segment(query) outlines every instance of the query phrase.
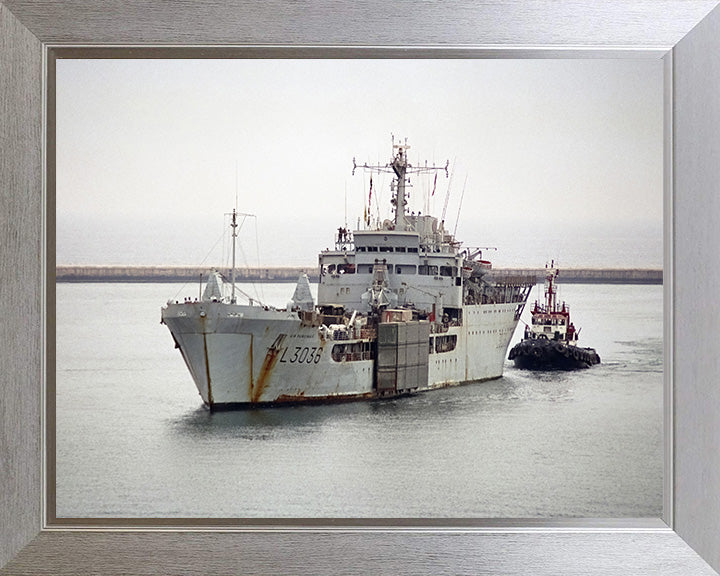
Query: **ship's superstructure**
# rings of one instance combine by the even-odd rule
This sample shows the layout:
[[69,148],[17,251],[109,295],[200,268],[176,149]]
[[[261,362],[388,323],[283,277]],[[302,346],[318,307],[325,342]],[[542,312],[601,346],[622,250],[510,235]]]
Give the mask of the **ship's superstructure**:
[[515,365],[521,368],[541,370],[558,369],[570,370],[580,368],[586,368],[600,362],[600,357],[593,348],[582,348],[578,346],[579,331],[570,320],[570,311],[566,302],[558,303],[556,280],[560,271],[554,267],[554,260],[546,271],[544,292],[545,298],[543,304],[536,300],[531,311],[531,324],[526,326],[523,339],[510,350],[509,359],[514,361]]
[[428,215],[408,213],[405,187],[410,173],[447,171],[447,166],[412,166],[407,160],[407,144],[394,144],[392,162],[383,166],[354,165],[354,169],[392,173],[394,219],[352,231],[339,227],[333,248],[319,253],[318,302],[313,303],[307,277],[301,277],[292,299],[285,310],[258,305],[237,305],[233,281],[230,295],[223,291],[228,287],[218,273],[212,273],[200,302],[170,302],[162,310],[162,321],[168,326],[205,404],[213,408],[309,401],[326,401],[390,397],[446,386],[501,377],[508,346],[535,278],[497,276],[480,249],[465,248],[444,228],[444,222]]

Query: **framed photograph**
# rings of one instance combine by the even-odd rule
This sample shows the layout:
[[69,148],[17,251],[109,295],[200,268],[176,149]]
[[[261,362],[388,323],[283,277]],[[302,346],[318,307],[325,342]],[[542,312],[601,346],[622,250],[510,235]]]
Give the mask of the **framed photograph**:
[[[55,109],[49,112],[56,152],[54,193],[56,284],[47,286],[55,317],[54,365],[49,366],[48,394],[55,397],[55,458],[47,468],[56,525],[84,524],[86,518],[156,518],[161,523],[203,518],[285,524],[289,521],[400,518],[422,524],[424,518],[636,518],[642,524],[663,514],[663,287],[663,62],[659,59],[242,59],[200,59],[68,58],[54,50]],[[384,345],[379,330],[408,315],[398,326],[428,331],[417,344]],[[308,271],[308,301],[293,302],[299,271],[283,282],[288,264]],[[226,328],[186,327],[194,312],[231,319]],[[201,261],[226,271],[182,278],[185,268]],[[365,299],[380,272],[385,284],[375,306]],[[589,275],[615,267],[617,277],[598,283]],[[387,125],[414,134],[412,141],[386,132]],[[253,270],[263,270],[275,281],[246,279]],[[566,283],[584,272],[591,283]],[[300,312],[316,313],[309,325]],[[424,141],[433,144],[425,162]],[[547,339],[553,320],[557,334]]]
[[[103,47],[79,47],[81,34],[73,23],[89,15],[75,12],[66,32],[55,28],[21,1],[0,5],[2,32],[11,48],[10,69],[20,71],[25,63],[38,74],[23,77],[0,95],[9,104],[8,141],[17,142],[6,160],[9,188],[19,192],[2,201],[11,217],[6,231],[5,266],[27,271],[12,287],[30,283],[30,291],[42,305],[14,307],[21,291],[11,289],[7,302],[9,319],[24,309],[34,331],[29,362],[18,339],[8,337],[9,387],[38,386],[32,396],[9,394],[6,422],[14,435],[2,449],[11,465],[4,511],[13,535],[3,536],[2,561],[11,570],[81,573],[97,569],[133,571],[141,567],[134,558],[151,556],[156,549],[165,550],[155,560],[158,570],[277,571],[302,573],[337,572],[350,559],[363,573],[391,569],[393,573],[481,570],[491,573],[521,573],[524,564],[540,562],[540,573],[590,569],[602,563],[621,574],[631,565],[635,573],[670,573],[679,562],[696,574],[713,574],[718,506],[711,498],[698,513],[699,478],[713,477],[719,462],[711,454],[715,416],[701,409],[716,392],[706,389],[713,380],[713,367],[699,356],[712,351],[696,345],[697,324],[687,319],[705,316],[695,298],[717,273],[698,275],[697,246],[712,246],[716,232],[705,214],[712,211],[712,174],[697,168],[697,158],[704,158],[702,139],[713,135],[694,128],[705,113],[710,127],[718,118],[708,99],[713,92],[699,68],[716,65],[707,48],[715,41],[718,17],[713,3],[695,5],[696,14],[684,17],[685,27],[667,17],[666,28],[629,47],[624,34],[605,30],[611,40],[624,39],[624,49],[531,49],[425,48],[414,54],[404,49],[321,47],[233,48],[248,60],[275,58],[285,65],[295,58],[308,61],[348,58],[348,69],[370,56],[387,65],[395,59],[409,63],[445,59],[457,65],[485,57],[500,62],[507,58],[618,59],[620,63],[641,59],[661,74],[662,105],[659,109],[664,127],[663,266],[666,280],[661,299],[664,312],[664,428],[655,430],[664,437],[664,478],[654,505],[659,517],[642,522],[628,510],[618,518],[598,507],[593,514],[549,512],[549,516],[497,511],[490,519],[477,520],[477,510],[463,518],[464,505],[437,508],[431,519],[416,521],[417,511],[392,511],[381,521],[376,509],[364,520],[356,509],[352,518],[338,521],[337,509],[308,520],[307,508],[290,509],[292,497],[273,509],[259,507],[254,520],[238,523],[226,512],[207,522],[209,506],[166,513],[161,521],[133,513],[169,489],[157,485],[130,508],[116,492],[111,513],[103,518],[97,506],[82,507],[82,493],[60,502],[69,512],[56,514],[59,492],[44,485],[52,477],[60,401],[56,395],[43,396],[43,367],[57,365],[55,317],[57,299],[44,301],[45,279],[54,276],[56,254],[48,253],[37,263],[38,238],[61,229],[63,222],[53,222],[61,198],[39,193],[56,185],[62,175],[56,162],[60,150],[52,136],[64,119],[54,115],[60,97],[58,67],[89,55],[91,62],[101,62]],[[218,51],[165,47],[151,57],[190,58],[199,56],[212,63]],[[104,16],[91,27],[99,44],[115,24]],[[496,44],[501,35],[496,23],[477,39],[479,44]],[[522,29],[520,45],[542,45],[542,37]],[[188,566],[197,561],[199,550],[213,555],[217,564]],[[145,40],[169,44],[167,35],[152,38],[152,25]],[[178,428],[197,428],[199,420],[177,421]],[[284,509],[288,514],[279,521],[267,521],[268,515]],[[436,39],[450,40],[449,32],[435,26]],[[337,552],[317,554],[320,540]],[[691,288],[679,281],[680,274],[696,278]],[[100,442],[95,451],[123,449]],[[313,43],[313,29],[298,44]],[[245,37],[241,44],[255,44],[261,37]],[[354,44],[350,31],[338,44]],[[90,565],[87,550],[99,550]],[[103,56],[126,58],[109,49]],[[219,44],[237,43],[213,35]],[[130,37],[121,44],[135,44],[139,39]],[[382,32],[370,44],[382,44]],[[271,26],[266,39],[279,32]],[[201,25],[197,38],[209,32]],[[426,196],[435,188],[428,180]],[[48,132],[38,129],[47,122]]]

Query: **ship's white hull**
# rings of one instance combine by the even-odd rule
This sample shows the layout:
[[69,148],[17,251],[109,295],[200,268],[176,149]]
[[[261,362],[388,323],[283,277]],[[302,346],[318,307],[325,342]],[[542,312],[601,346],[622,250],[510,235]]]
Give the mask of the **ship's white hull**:
[[[379,389],[371,337],[337,341],[319,326],[302,322],[297,313],[228,303],[203,301],[183,304],[169,304],[162,312],[162,316],[182,354],[204,403],[213,408],[312,401],[324,402],[383,397]],[[454,349],[445,351],[426,353],[427,368],[413,366],[403,373],[411,381],[403,384],[402,393],[424,390],[501,377],[507,349],[517,322],[517,303],[463,306],[463,321],[439,334],[431,334],[430,340],[439,337],[451,338]],[[415,354],[425,346],[430,347],[430,342],[417,343]],[[341,354],[337,350],[348,350]]]

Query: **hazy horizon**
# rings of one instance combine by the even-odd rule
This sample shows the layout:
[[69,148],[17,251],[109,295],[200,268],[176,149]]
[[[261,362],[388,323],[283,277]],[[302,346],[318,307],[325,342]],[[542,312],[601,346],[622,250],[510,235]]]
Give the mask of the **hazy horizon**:
[[[497,267],[542,267],[553,259],[560,267],[581,268],[663,268],[662,229],[651,225],[641,231],[634,227],[597,228],[570,226],[566,235],[555,237],[539,237],[526,234],[521,227],[505,235],[501,228],[486,236],[488,243],[464,243],[463,246],[476,246],[486,248],[484,255]],[[136,229],[132,227],[117,231],[118,241],[123,243],[123,249],[105,253],[105,242],[93,250],[86,245],[76,248],[84,257],[73,260],[57,260],[57,265],[73,266],[191,266],[209,267],[230,265],[229,232],[221,220],[210,231],[197,228],[189,230],[188,235],[183,237],[166,236],[141,224]],[[236,263],[237,267],[317,267],[317,253],[331,245],[334,229],[324,230],[324,237],[318,245],[307,248],[276,242],[272,252],[260,249],[259,260],[253,226],[238,245]],[[72,251],[76,243],[84,244],[88,235],[103,235],[108,245],[113,243],[113,234],[97,225],[94,230],[82,225],[77,236],[66,235],[65,242],[68,251]],[[308,243],[309,232],[300,230],[295,233],[299,243]],[[495,243],[502,235],[505,241]]]
[[[239,211],[257,215],[245,223],[238,266],[314,266],[319,251],[330,246],[338,226],[354,227],[368,205],[369,175],[358,170],[352,177],[352,161],[387,164],[391,155],[391,134],[410,143],[410,162],[451,163],[452,178],[414,177],[409,209],[441,216],[447,198],[446,227],[468,246],[498,247],[487,254],[498,265],[541,266],[552,257],[567,267],[596,262],[601,266],[662,266],[662,62],[650,60],[301,60],[62,60],[57,61],[57,175],[56,264],[198,265],[223,263],[227,252],[226,215],[237,203]],[[390,219],[390,177],[375,173],[371,214]]]

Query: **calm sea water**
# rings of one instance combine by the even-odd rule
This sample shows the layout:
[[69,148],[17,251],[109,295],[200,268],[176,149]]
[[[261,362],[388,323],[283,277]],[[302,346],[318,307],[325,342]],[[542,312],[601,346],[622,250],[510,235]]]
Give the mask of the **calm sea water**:
[[[58,284],[57,289],[57,516],[73,517],[659,517],[662,512],[662,399],[662,286],[603,285],[561,285],[559,296],[570,304],[582,344],[597,348],[603,364],[574,373],[535,373],[517,370],[507,361],[503,378],[389,401],[212,413],[205,409],[167,329],[160,324],[160,306],[169,299],[196,295],[197,287],[172,284]],[[258,295],[266,302],[284,307],[294,288],[293,284],[265,284]],[[520,324],[512,343],[521,336]]]

